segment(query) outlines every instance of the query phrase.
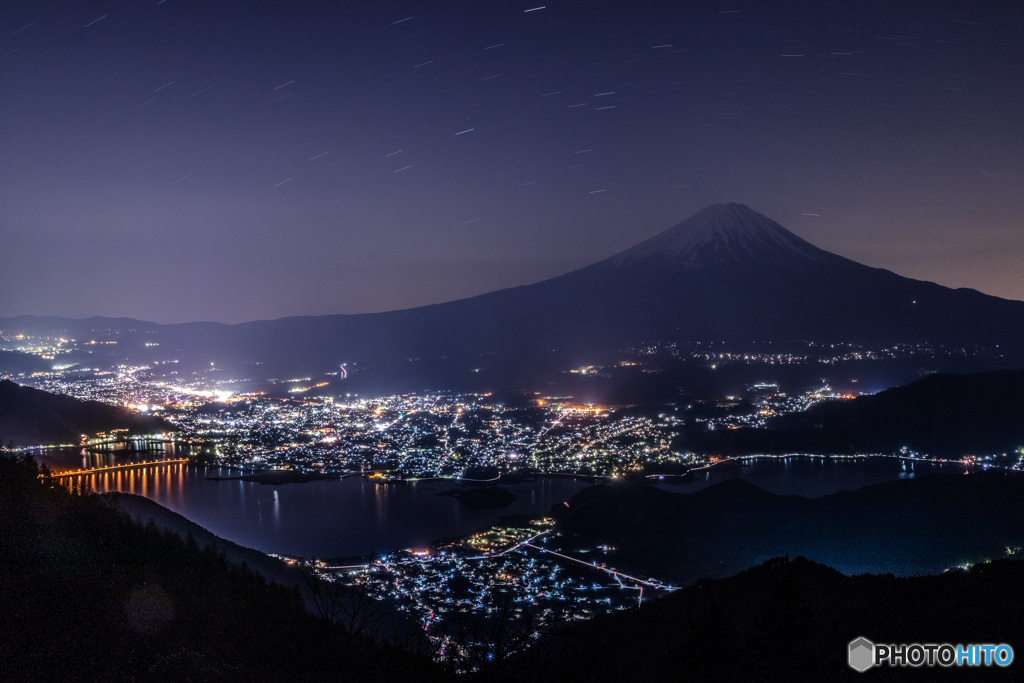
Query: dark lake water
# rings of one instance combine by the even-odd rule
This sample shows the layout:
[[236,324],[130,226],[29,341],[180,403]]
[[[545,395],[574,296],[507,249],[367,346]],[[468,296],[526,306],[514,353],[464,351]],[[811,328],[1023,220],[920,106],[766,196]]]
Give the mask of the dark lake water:
[[770,492],[780,495],[797,495],[814,498],[844,490],[851,490],[874,484],[926,475],[937,472],[965,472],[965,466],[954,464],[939,464],[885,457],[843,458],[829,458],[805,456],[794,456],[786,458],[749,458],[738,463],[731,462],[715,466],[695,473],[697,480],[688,484],[682,484],[670,476],[656,482],[659,487],[678,493],[692,493],[727,479],[740,478]]
[[444,481],[386,484],[377,484],[359,477],[274,486],[242,481],[210,481],[207,476],[238,476],[239,472],[179,464],[113,471],[88,476],[92,488],[98,492],[121,491],[143,495],[180,514],[221,537],[261,551],[320,557],[346,557],[419,546],[432,540],[465,534],[498,521],[498,515],[535,514],[546,515],[552,504],[564,501],[589,484],[568,479],[539,477],[538,481],[504,487],[516,494],[515,502],[499,510],[470,510],[452,497],[434,495],[454,488],[453,483]]
[[[432,540],[465,534],[498,521],[498,515],[546,514],[553,504],[564,501],[590,484],[569,479],[548,478],[506,487],[517,496],[514,503],[499,510],[470,510],[451,497],[434,495],[454,487],[447,481],[388,484],[377,484],[359,477],[276,486],[240,481],[209,481],[208,476],[238,476],[238,471],[174,464],[155,467],[108,471],[87,476],[97,492],[122,491],[146,496],[224,538],[261,551],[320,557],[344,557],[416,547]],[[963,465],[937,465],[886,458],[837,459],[796,457],[746,460],[746,467],[731,462],[697,473],[697,481],[685,485],[667,478],[654,483],[672,492],[692,493],[729,478],[741,478],[775,494],[816,497],[863,486],[942,471],[963,472]],[[164,457],[181,457],[171,444],[164,444],[156,451],[104,453],[85,453],[78,449],[51,450],[35,454],[56,469],[117,464]]]

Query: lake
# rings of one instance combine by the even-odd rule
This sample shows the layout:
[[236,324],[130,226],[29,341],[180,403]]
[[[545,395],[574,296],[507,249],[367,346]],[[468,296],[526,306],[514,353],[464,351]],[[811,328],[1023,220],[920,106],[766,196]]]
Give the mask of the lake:
[[534,482],[505,486],[515,494],[517,500],[500,510],[473,510],[451,497],[434,495],[455,488],[452,481],[432,481],[379,484],[359,477],[272,486],[238,480],[212,481],[205,477],[238,476],[238,471],[178,464],[112,471],[87,476],[93,489],[98,492],[119,491],[143,495],[180,514],[221,537],[257,550],[308,557],[347,557],[421,546],[432,540],[465,534],[497,522],[499,515],[535,514],[545,516],[554,503],[564,501],[590,484],[566,478],[539,478]]
[[[224,538],[261,551],[312,557],[351,557],[420,546],[432,540],[461,535],[497,522],[499,515],[547,514],[553,504],[566,500],[590,484],[570,479],[541,477],[532,482],[505,486],[517,496],[515,502],[499,510],[472,510],[451,497],[434,495],[454,488],[452,481],[432,481],[380,484],[359,477],[274,486],[236,480],[212,481],[206,478],[239,476],[236,470],[178,464],[110,471],[87,476],[94,491],[122,491],[146,496]],[[816,497],[863,486],[942,471],[963,472],[965,467],[881,458],[835,459],[800,456],[787,458],[750,458],[744,466],[730,462],[697,473],[697,481],[685,485],[668,478],[654,482],[660,487],[677,493],[692,493],[729,478],[741,478],[775,494]],[[78,449],[40,451],[35,455],[57,469],[114,464],[152,459],[157,453],[87,454]],[[179,456],[169,443],[158,452],[165,457]]]
[[174,459],[188,457],[190,450],[188,445],[174,442],[139,438],[130,441],[87,448],[75,447],[65,447],[34,449],[30,451],[37,461],[48,466],[55,473],[77,469],[90,469],[148,461]]

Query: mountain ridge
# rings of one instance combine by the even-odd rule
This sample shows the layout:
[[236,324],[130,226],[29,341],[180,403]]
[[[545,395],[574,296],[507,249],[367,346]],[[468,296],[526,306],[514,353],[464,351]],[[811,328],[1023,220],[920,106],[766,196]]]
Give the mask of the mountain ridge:
[[[498,353],[507,367],[510,356],[521,356],[523,368],[536,367],[539,356],[557,350],[573,363],[651,343],[684,343],[709,340],[734,342],[811,340],[826,343],[878,344],[910,343],[1024,346],[1024,302],[1001,299],[968,289],[950,289],[934,283],[910,279],[821,250],[756,211],[737,203],[713,206],[635,246],[589,266],[547,280],[444,303],[381,313],[293,317],[228,325],[198,322],[164,326],[141,322],[48,320],[39,322],[0,320],[2,331],[31,323],[37,328],[100,329],[119,335],[118,355],[134,359],[166,358],[166,349],[197,367],[228,361],[268,367],[267,372],[324,372],[346,362],[378,367],[420,359],[461,358],[479,368],[480,359]],[[144,339],[160,343],[159,353],[138,343]]]

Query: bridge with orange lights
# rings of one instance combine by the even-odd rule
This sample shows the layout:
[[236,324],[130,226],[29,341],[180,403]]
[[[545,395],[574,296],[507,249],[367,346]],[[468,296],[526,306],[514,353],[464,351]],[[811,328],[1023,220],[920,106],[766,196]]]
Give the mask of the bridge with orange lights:
[[190,462],[188,458],[180,458],[178,459],[170,459],[150,461],[135,463],[130,463],[86,469],[72,470],[51,474],[55,478],[60,478],[89,475],[105,472],[159,466],[171,464],[181,464]]

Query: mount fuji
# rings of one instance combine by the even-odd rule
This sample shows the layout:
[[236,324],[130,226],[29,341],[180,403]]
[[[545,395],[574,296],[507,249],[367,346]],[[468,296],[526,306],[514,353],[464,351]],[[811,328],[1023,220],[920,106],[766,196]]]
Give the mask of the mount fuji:
[[1001,299],[968,289],[952,289],[868,266],[822,250],[743,204],[711,205],[664,232],[593,265],[545,281],[445,303],[383,313],[288,318],[231,325],[208,323],[161,325],[130,320],[95,318],[80,320],[23,317],[0,320],[0,331],[43,330],[81,336],[101,329],[120,338],[118,349],[126,358],[142,357],[145,342],[160,342],[160,352],[207,365],[227,361],[300,371],[324,371],[343,362],[377,365],[420,359],[497,354],[525,358],[555,350],[581,357],[643,344],[706,341],[739,343],[801,340],[863,344],[918,343],[1020,347],[1024,342],[1024,302]]
[[774,221],[742,204],[710,205],[685,221],[597,265],[610,265],[620,267],[634,266],[647,268],[668,267],[695,269],[733,264],[753,266],[770,264],[798,266],[804,264],[837,265],[853,263],[848,260],[817,248],[789,231]]
[[376,345],[389,346],[389,336],[398,347],[418,338],[415,344],[426,353],[520,352],[532,348],[608,349],[653,342],[727,341],[731,342],[808,340],[862,344],[913,343],[999,345],[1020,344],[1024,337],[1024,302],[1004,300],[967,289],[952,289],[864,265],[818,248],[743,204],[711,205],[683,222],[623,252],[585,268],[535,284],[502,290],[463,300],[373,316],[351,316],[351,322],[376,328],[371,335]]

